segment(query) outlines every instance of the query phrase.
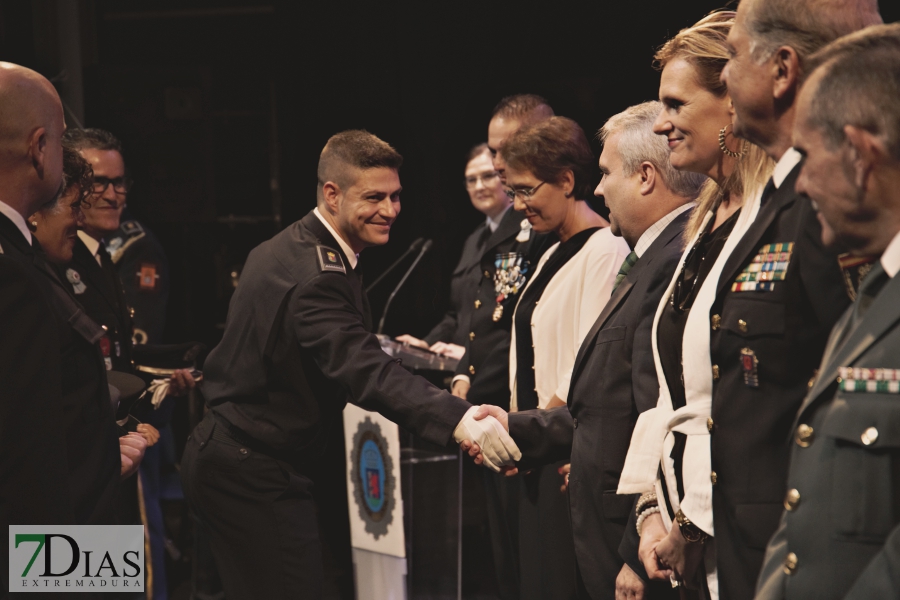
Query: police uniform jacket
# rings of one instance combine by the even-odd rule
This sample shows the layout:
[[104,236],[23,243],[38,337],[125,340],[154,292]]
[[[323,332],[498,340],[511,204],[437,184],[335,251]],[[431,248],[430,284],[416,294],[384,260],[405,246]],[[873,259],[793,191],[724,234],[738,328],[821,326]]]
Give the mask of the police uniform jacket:
[[790,439],[790,466],[781,524],[768,546],[756,596],[759,600],[778,599],[858,600],[900,597],[900,403],[897,381],[900,365],[900,277],[894,276],[882,289],[854,330],[845,332],[854,307],[849,310],[834,329],[816,379],[792,424]]
[[127,217],[127,211],[123,216],[119,229],[107,239],[107,247],[122,284],[127,305],[134,311],[133,324],[135,337],[145,344],[160,344],[163,340],[166,311],[170,286],[170,279],[168,262],[161,244],[152,232],[136,220]]
[[[787,443],[789,428],[822,356],[828,333],[850,301],[835,253],[822,247],[821,227],[809,200],[793,191],[801,165],[796,165],[773,193],[765,194],[757,217],[732,252],[723,269],[715,301],[710,312],[710,350],[713,384],[710,433],[716,556],[720,594],[724,599],[751,599],[766,544],[778,524],[785,493],[789,448]],[[773,273],[776,281],[770,286],[762,282],[761,272]]]
[[482,277],[481,262],[482,253],[488,240],[492,233],[486,223],[481,223],[465,241],[460,259],[451,276],[450,293],[450,307],[442,319],[423,339],[430,345],[442,341],[464,346],[469,338],[471,316],[474,309],[473,303],[478,286]]
[[[106,328],[106,339],[101,344],[107,347],[111,368],[118,371],[129,373],[133,371],[132,356],[132,320],[121,282],[112,265],[111,258],[108,269],[102,268],[80,237],[75,243],[72,262],[64,267],[62,274],[70,284],[76,298],[91,318]],[[106,252],[101,246],[100,253]]]
[[[640,257],[619,285],[584,340],[576,358],[566,407],[516,412],[509,414],[509,431],[524,456],[518,467],[523,469],[571,457],[572,466],[569,481],[569,500],[578,572],[591,598],[606,598],[615,596],[615,580],[623,563],[619,550],[633,506],[634,496],[617,496],[618,479],[629,445],[632,430],[638,414],[657,405],[658,389],[650,339],[650,333],[656,309],[682,254],[682,236],[690,211],[675,218]],[[635,566],[641,574],[644,568]]]
[[[456,374],[467,376],[472,384],[466,399],[473,404],[493,404],[508,410],[510,401],[509,378],[509,354],[513,312],[519,295],[536,268],[541,255],[556,241],[555,236],[535,233],[528,227],[523,229],[524,213],[509,209],[503,217],[496,231],[491,234],[480,255],[479,278],[471,284],[476,286],[472,307],[465,354],[458,364]],[[498,319],[494,320],[498,294],[495,288],[495,276],[498,270],[497,263],[498,255],[517,254],[529,267],[516,293],[507,295],[501,302],[502,311]]]
[[314,212],[310,213],[249,253],[241,281],[230,304],[224,337],[205,362],[203,392],[214,413],[299,470],[327,452],[344,452],[335,443],[344,405],[348,401],[368,410],[378,411],[401,426],[434,443],[445,444],[470,405],[416,377],[383,352],[376,336],[371,333],[371,315],[361,282],[335,240]]
[[[41,448],[23,462],[32,464],[37,456],[51,460],[28,475],[40,483],[49,474],[54,477],[58,495],[48,499],[61,505],[54,518],[63,519],[57,523],[94,524],[111,524],[116,522],[115,505],[119,490],[120,456],[105,371],[97,343],[103,332],[99,325],[89,319],[47,262],[37,240],[33,238],[31,247],[12,222],[0,215],[0,243],[5,254],[38,275],[31,278],[40,292],[27,300],[41,311],[40,325],[34,324],[35,341],[30,340],[11,350],[25,355],[11,360],[11,364],[21,366],[23,372],[4,380],[4,387],[13,392],[12,396],[4,395],[4,400],[24,394],[25,402],[43,408],[40,423],[22,421],[22,414],[3,416],[2,426],[11,428],[9,437],[1,435],[5,449],[7,440],[17,441],[3,459],[15,457],[33,446],[29,440],[39,440]],[[45,498],[30,495],[35,484],[28,484],[6,496],[14,506],[20,498],[41,507]],[[56,348],[57,354],[31,357],[33,348],[42,348],[45,325],[51,326],[55,342],[46,348]],[[4,321],[4,351],[15,337],[15,331],[28,326],[27,321]],[[41,381],[31,381],[28,388],[16,391],[16,384],[39,368]],[[17,286],[11,286],[9,300],[15,303]],[[64,449],[54,445],[59,441],[64,442]],[[4,285],[4,301],[8,290]],[[7,482],[5,473],[0,481]]]

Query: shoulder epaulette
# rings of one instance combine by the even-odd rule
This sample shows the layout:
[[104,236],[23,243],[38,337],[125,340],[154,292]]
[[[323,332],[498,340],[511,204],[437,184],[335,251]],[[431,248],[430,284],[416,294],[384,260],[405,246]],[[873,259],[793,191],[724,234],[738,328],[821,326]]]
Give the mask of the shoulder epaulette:
[[121,222],[117,235],[110,239],[107,244],[107,249],[109,252],[113,263],[116,264],[120,261],[125,252],[132,244],[145,237],[146,233],[138,221],[131,220]]
[[341,256],[339,252],[327,246],[317,245],[317,256],[321,272],[338,272],[346,274],[346,270]]

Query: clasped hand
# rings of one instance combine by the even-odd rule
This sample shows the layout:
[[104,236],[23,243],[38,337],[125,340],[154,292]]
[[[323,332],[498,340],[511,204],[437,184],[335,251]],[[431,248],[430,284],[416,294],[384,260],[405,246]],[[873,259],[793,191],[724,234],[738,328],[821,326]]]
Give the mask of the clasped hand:
[[496,472],[513,468],[515,461],[521,460],[521,453],[517,446],[508,433],[508,420],[505,412],[496,407],[486,405],[479,407],[473,406],[467,412],[454,431],[454,438],[460,445],[462,449],[474,457],[477,464],[484,464]]

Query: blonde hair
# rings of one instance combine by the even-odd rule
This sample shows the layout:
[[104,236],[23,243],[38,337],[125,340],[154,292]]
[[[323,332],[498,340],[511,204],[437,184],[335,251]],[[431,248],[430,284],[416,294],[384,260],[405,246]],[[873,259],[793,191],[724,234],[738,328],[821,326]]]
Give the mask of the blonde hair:
[[[661,46],[654,57],[654,65],[659,71],[674,59],[683,59],[694,67],[698,83],[705,89],[719,98],[727,96],[727,89],[720,79],[721,73],[729,59],[726,43],[727,36],[734,22],[735,15],[734,11],[714,11],[692,26],[682,30],[674,37]],[[721,187],[711,178],[704,185],[697,199],[697,206],[685,230],[686,243],[696,235],[708,211],[715,210],[723,198],[733,195],[742,199],[753,194],[764,186],[772,171],[774,163],[761,148],[744,140],[741,153],[732,172]]]

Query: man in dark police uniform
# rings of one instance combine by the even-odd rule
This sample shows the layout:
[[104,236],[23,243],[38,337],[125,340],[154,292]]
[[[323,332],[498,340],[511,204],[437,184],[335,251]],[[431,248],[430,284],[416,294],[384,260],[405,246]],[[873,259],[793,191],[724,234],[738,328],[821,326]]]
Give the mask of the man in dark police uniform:
[[223,340],[206,359],[204,392],[212,410],[194,431],[183,456],[182,471],[186,494],[203,532],[208,534],[227,598],[318,598],[322,591],[322,558],[310,473],[332,453],[345,451],[338,441],[343,408],[347,401],[381,413],[425,439],[438,444],[477,438],[494,450],[489,459],[497,470],[520,455],[498,421],[475,422],[471,405],[413,375],[383,352],[373,333],[368,301],[355,268],[362,248],[387,243],[391,226],[400,211],[399,169],[403,158],[388,144],[365,131],[348,131],[332,136],[321,153],[318,169],[317,208],[250,253],[240,285],[232,299]]

